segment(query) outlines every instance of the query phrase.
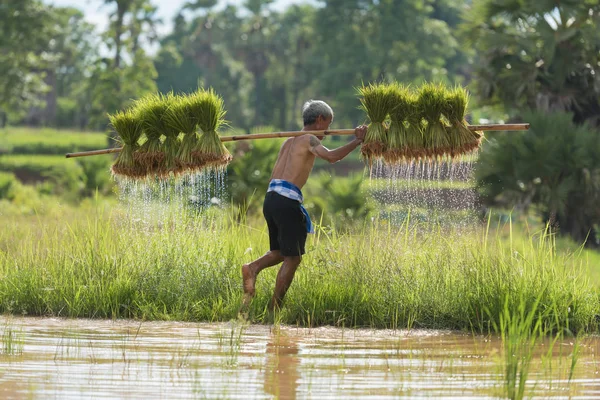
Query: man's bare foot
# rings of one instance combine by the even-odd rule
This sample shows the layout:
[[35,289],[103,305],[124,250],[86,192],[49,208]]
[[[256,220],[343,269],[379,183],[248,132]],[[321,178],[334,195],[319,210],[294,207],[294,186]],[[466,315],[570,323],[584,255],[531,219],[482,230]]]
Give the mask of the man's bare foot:
[[256,275],[249,264],[242,265],[243,287],[245,297],[252,298],[255,293],[255,287]]

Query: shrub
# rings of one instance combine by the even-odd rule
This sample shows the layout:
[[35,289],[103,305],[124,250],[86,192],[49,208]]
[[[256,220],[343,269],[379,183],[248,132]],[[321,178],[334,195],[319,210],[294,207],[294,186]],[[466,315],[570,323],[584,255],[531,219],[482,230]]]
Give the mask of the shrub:
[[572,115],[564,113],[549,114],[529,112],[524,114],[524,120],[531,122],[531,129],[523,134],[508,134],[489,141],[484,145],[476,171],[476,177],[485,201],[489,204],[515,207],[525,210],[531,207],[540,215],[543,220],[580,243],[586,242],[587,246],[598,246],[595,236],[595,227],[600,221],[600,132],[585,126],[576,126],[572,121]]

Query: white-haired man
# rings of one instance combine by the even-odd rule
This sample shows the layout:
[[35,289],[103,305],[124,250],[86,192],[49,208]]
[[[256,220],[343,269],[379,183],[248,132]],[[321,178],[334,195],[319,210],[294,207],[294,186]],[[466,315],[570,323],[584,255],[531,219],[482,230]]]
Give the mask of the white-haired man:
[[[303,199],[301,190],[307,181],[314,164],[315,158],[319,157],[331,163],[339,161],[348,155],[362,143],[366,132],[366,126],[360,126],[355,129],[355,139],[345,145],[331,151],[320,143],[324,136],[308,134],[288,139],[283,143],[273,170],[263,206],[263,213],[267,223],[270,243],[270,250],[262,257],[242,267],[243,285],[246,305],[254,295],[256,277],[263,269],[283,263],[278,273],[274,293],[269,306],[270,311],[280,307],[305,251],[306,233],[312,233],[312,224],[308,214],[302,205]],[[317,100],[310,100],[303,105],[302,114],[304,126],[302,131],[328,130],[334,116],[332,109],[327,103]]]

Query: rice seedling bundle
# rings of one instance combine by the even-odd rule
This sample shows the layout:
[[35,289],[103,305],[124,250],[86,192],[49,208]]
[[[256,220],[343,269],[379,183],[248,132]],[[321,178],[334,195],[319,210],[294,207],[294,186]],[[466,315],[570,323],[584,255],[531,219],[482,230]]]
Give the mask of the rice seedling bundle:
[[424,155],[428,158],[435,158],[440,157],[447,153],[450,154],[450,141],[444,124],[441,119],[442,113],[446,108],[446,89],[442,84],[426,83],[420,88],[418,101],[422,116],[426,123],[423,133],[424,139]]
[[410,158],[417,159],[424,158],[426,154],[425,149],[425,143],[423,121],[421,107],[417,94],[413,92],[407,92],[407,148],[405,153],[407,159]]
[[470,130],[465,119],[469,100],[469,96],[466,90],[458,85],[447,93],[446,110],[444,114],[450,123],[450,126],[446,128],[451,140],[451,145],[450,156],[455,157],[462,154],[471,152],[479,148],[483,134],[480,132],[475,132]]
[[180,130],[168,123],[166,115],[169,113],[169,109],[177,102],[177,97],[172,92],[168,92],[162,99],[166,104],[167,108],[163,117],[165,121],[163,134],[166,137],[162,145],[162,150],[164,154],[164,163],[162,171],[159,171],[159,175],[164,176],[168,176],[172,174],[177,175],[181,173],[184,169],[177,157],[181,141],[179,138]]
[[193,151],[197,145],[199,137],[196,131],[198,123],[198,105],[200,104],[198,93],[187,96],[175,96],[171,104],[169,105],[165,114],[165,122],[173,132],[176,131],[184,134],[176,156],[176,164],[180,166],[184,170],[189,170],[200,169],[202,165],[196,161],[192,154]]
[[141,146],[139,150],[135,152],[134,156],[143,169],[146,176],[161,175],[164,168],[165,157],[162,148],[162,143],[161,138],[165,129],[165,116],[168,106],[167,102],[162,94],[155,94],[145,97],[137,101],[135,107],[136,116],[140,121],[146,140]]
[[198,126],[202,133],[195,147],[192,152],[194,158],[205,167],[218,169],[226,167],[232,161],[232,156],[221,141],[217,133],[218,129],[226,123],[224,118],[226,113],[224,109],[223,99],[211,89],[206,90],[202,90],[198,92],[197,116]]
[[390,99],[392,106],[389,115],[390,119],[390,123],[386,138],[385,145],[386,149],[383,155],[384,160],[388,163],[393,164],[410,157],[410,153],[408,143],[408,134],[407,121],[411,109],[410,98],[411,94],[407,86],[396,83],[390,84]]
[[390,111],[393,105],[390,86],[383,83],[378,83],[360,87],[357,90],[360,97],[361,107],[366,113],[370,121],[367,130],[364,141],[361,147],[361,154],[370,163],[372,159],[382,157],[385,151],[386,141],[386,127],[384,122]]
[[109,116],[110,122],[112,126],[119,136],[119,139],[122,145],[122,149],[114,163],[111,169],[113,175],[119,175],[134,178],[146,175],[141,165],[135,160],[134,155],[139,146],[138,142],[142,134],[142,129],[140,121],[130,109],[126,111],[121,111]]

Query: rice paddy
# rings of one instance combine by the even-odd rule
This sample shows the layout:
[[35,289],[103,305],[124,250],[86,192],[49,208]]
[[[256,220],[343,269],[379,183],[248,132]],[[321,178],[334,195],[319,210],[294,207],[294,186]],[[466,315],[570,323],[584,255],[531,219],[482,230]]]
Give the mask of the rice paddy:
[[[34,397],[84,397],[105,398],[126,397],[150,399],[167,397],[225,399],[269,398],[287,399],[306,398],[441,397],[480,398],[517,397],[512,395],[514,386],[507,386],[505,354],[502,338],[494,335],[478,336],[443,330],[383,330],[330,328],[301,328],[290,326],[247,325],[242,322],[212,323],[151,322],[10,317],[0,323],[21,334],[19,352],[0,353],[0,366],[4,371],[0,379],[5,396],[13,398]],[[598,339],[591,336],[575,341],[561,336],[557,341],[541,340],[532,347],[523,393],[527,396],[545,397],[596,397],[600,390],[596,377],[598,370]]]
[[[469,182],[472,166],[471,152],[479,146],[480,135],[471,132],[464,123],[468,97],[460,87],[450,92],[440,85],[427,84],[416,91],[398,84],[362,87],[362,104],[371,121],[362,152],[370,167],[369,191],[383,208],[351,229],[319,222],[281,312],[271,313],[267,310],[277,270],[269,269],[258,278],[256,299],[240,314],[242,296],[240,266],[268,250],[268,237],[264,223],[242,217],[226,205],[226,166],[232,159],[216,133],[225,122],[223,100],[211,90],[185,95],[157,95],[138,100],[133,108],[110,116],[124,147],[111,168],[118,181],[119,206],[82,209],[65,218],[38,216],[27,221],[8,218],[0,239],[0,312],[10,315],[101,319],[110,318],[113,322],[22,318],[4,328],[4,362],[23,365],[1,379],[7,382],[36,374],[50,360],[73,379],[61,382],[60,375],[41,386],[16,389],[18,394],[88,395],[95,385],[111,398],[115,364],[121,369],[121,379],[134,396],[161,397],[165,386],[177,387],[183,397],[264,398],[444,395],[522,398],[527,395],[593,395],[598,390],[587,383],[597,372],[594,347],[600,304],[596,283],[589,280],[587,259],[580,254],[557,252],[554,236],[543,229],[515,240],[511,224],[480,224],[475,213],[476,196]],[[176,320],[180,323],[142,322]]]

